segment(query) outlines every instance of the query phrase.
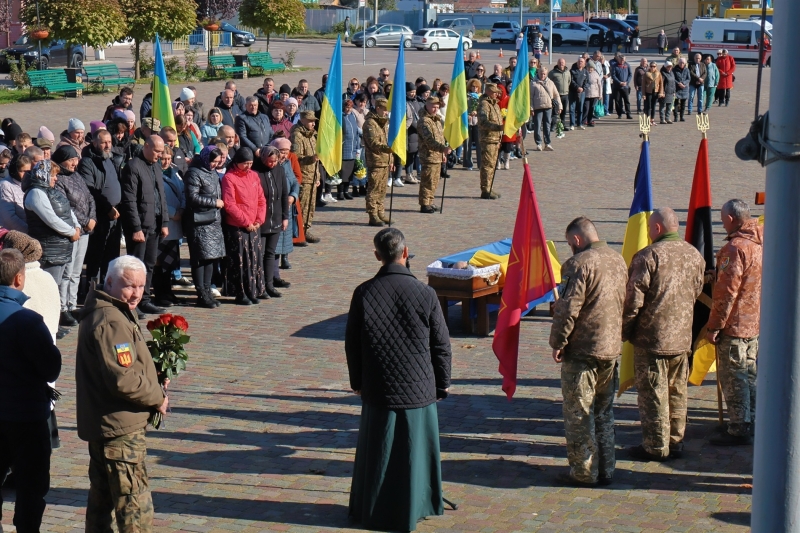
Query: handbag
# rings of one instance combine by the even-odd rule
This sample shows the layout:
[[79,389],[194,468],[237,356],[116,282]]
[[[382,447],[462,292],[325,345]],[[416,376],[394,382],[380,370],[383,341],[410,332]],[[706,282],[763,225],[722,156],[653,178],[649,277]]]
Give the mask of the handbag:
[[637,37],[636,40],[636,44],[640,46],[641,46],[642,43],[641,38]]
[[605,116],[605,109],[603,103],[598,99],[599,100],[595,103],[594,110],[594,115],[599,118]]
[[193,222],[195,226],[201,226],[211,224],[215,222],[216,220],[217,209],[215,208],[205,210],[201,211],[193,211]]

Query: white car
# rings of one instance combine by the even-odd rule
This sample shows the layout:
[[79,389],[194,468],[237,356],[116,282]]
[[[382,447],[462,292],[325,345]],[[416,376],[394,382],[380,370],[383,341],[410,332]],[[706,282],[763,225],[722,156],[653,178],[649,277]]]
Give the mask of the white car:
[[[553,44],[554,48],[560,46],[564,43],[585,44],[589,38],[591,46],[598,46],[601,44],[595,36],[598,30],[592,28],[587,24],[581,22],[559,21],[554,21],[553,28],[554,26]],[[550,23],[548,22],[541,28],[541,32],[545,41],[549,41],[550,37]]]
[[509,21],[505,21],[501,22],[495,22],[492,27],[490,35],[490,39],[491,43],[500,42],[506,42],[515,43],[517,37],[521,31],[519,24],[517,22]]
[[[412,38],[411,45],[419,50],[423,50],[428,49],[432,51],[453,49],[454,50],[458,48],[459,34],[452,30],[439,28],[424,28],[415,32]],[[464,35],[463,40],[463,50],[467,50],[472,47],[472,40]]]

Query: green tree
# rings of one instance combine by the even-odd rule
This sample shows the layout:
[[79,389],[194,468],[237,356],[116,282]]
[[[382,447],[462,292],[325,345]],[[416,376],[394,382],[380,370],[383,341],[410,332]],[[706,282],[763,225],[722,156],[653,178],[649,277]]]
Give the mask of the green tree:
[[267,51],[269,47],[270,34],[274,33],[278,34],[285,33],[289,34],[302,32],[305,28],[305,8],[301,0],[243,0],[240,10],[239,17],[250,25],[263,31],[267,36]]
[[196,4],[193,0],[119,0],[123,12],[127,18],[128,24],[127,36],[134,38],[135,79],[139,78],[140,49],[141,43],[151,41],[155,39],[157,33],[161,39],[173,40],[185,37],[191,33],[197,25]]
[[39,17],[37,17],[37,2],[29,1],[24,4],[20,17],[23,23],[30,27],[45,26],[49,28],[52,39],[64,39],[68,44],[67,56],[72,63],[72,44],[87,44],[94,47],[103,47],[126,36],[127,27],[125,17],[116,0],[38,0]]

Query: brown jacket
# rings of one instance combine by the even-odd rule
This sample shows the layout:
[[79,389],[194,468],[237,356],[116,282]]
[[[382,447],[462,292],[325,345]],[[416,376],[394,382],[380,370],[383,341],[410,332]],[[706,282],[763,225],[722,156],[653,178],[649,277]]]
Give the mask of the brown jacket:
[[631,342],[635,347],[657,355],[677,355],[690,351],[691,347],[694,303],[702,291],[705,263],[699,252],[691,245],[681,239],[675,232],[664,236],[658,241],[638,252],[630,263],[623,318],[623,340]]
[[613,360],[619,356],[621,347],[622,315],[627,277],[627,268],[621,255],[609,248],[604,241],[591,244],[589,248],[576,254],[564,263],[561,274],[567,285],[561,297],[554,305],[554,316],[549,342],[552,349],[563,349],[567,357],[574,355],[588,356],[603,360]]
[[664,94],[664,90],[663,79],[659,71],[654,72],[646,72],[642,78],[642,94],[654,94],[657,96]]
[[548,109],[555,108],[556,112],[560,107],[560,96],[554,82],[548,78],[541,80],[538,77],[530,82],[530,99],[532,110]]
[[362,139],[364,144],[366,154],[366,165],[369,169],[376,168],[385,168],[391,166],[392,156],[392,149],[388,145],[388,118],[381,118],[373,112],[369,112],[364,122]]
[[135,312],[128,309],[128,305],[97,289],[92,289],[88,295],[82,313],[79,327],[75,374],[76,384],[78,437],[85,441],[93,441],[125,435],[144,428],[150,415],[163,403],[164,395],[157,379],[156,369],[137,320]]
[[479,98],[477,111],[478,115],[478,125],[481,143],[496,144],[500,143],[504,127],[502,115],[496,99],[489,98],[487,95],[483,95]]
[[302,177],[301,183],[312,183],[312,188],[315,179],[315,175],[318,176],[317,166],[318,162],[315,160],[317,135],[315,131],[308,129],[298,122],[290,129],[290,140],[292,144],[291,151],[296,154],[301,167]]
[[762,272],[763,228],[756,219],[750,219],[727,238],[729,242],[717,252],[717,279],[714,286],[712,308],[707,327],[712,331],[722,330],[725,335],[742,338],[750,338],[759,334],[760,324],[760,304]]
[[447,147],[443,131],[443,126],[442,121],[438,114],[432,115],[423,108],[421,119],[418,124],[419,144],[419,156],[421,161],[431,164],[443,163],[443,154]]

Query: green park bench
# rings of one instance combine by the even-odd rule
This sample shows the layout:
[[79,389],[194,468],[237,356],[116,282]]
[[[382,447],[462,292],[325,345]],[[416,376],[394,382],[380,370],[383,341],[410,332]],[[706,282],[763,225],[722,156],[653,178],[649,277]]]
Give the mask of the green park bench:
[[251,68],[260,68],[265,73],[268,71],[272,72],[279,71],[284,72],[286,67],[283,62],[274,62],[269,52],[254,52],[248,54],[248,62]]
[[65,99],[68,92],[82,91],[85,86],[81,83],[73,83],[68,81],[65,70],[61,69],[48,69],[44,70],[32,70],[27,72],[30,84],[32,96],[35,89],[39,89],[46,94],[53,93],[63,93]]
[[246,74],[249,68],[245,66],[236,66],[236,60],[233,55],[217,55],[209,57],[209,65],[215,72],[221,70],[228,74]]
[[88,83],[100,83],[103,89],[107,85],[111,86],[132,85],[136,84],[134,78],[121,76],[119,69],[116,64],[109,64],[89,65],[84,65]]

